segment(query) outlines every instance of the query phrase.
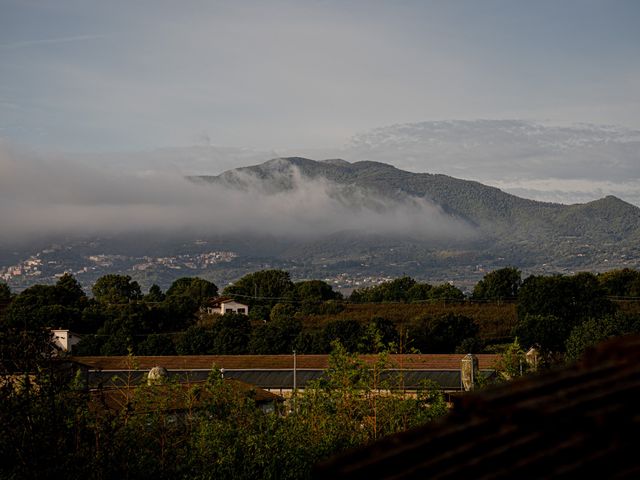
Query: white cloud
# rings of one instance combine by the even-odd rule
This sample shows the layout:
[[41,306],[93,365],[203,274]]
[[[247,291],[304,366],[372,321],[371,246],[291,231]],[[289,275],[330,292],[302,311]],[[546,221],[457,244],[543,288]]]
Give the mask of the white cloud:
[[163,173],[148,173],[144,175],[116,174],[107,169],[91,168],[64,158],[38,157],[0,144],[0,222],[3,226],[0,239],[7,241],[52,234],[112,234],[136,232],[158,233],[231,234],[252,233],[301,238],[308,238],[343,231],[352,231],[390,235],[411,234],[426,239],[466,238],[473,234],[471,227],[449,217],[438,208],[422,199],[407,197],[402,200],[385,200],[361,190],[302,177],[295,169],[283,172],[292,187],[282,192],[265,191],[260,180],[241,173],[246,189],[240,190],[224,186],[190,182],[179,175]]

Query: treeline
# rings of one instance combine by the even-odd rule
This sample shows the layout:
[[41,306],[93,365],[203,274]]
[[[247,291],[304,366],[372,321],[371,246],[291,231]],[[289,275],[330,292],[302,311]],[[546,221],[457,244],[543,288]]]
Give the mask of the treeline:
[[[249,316],[236,314],[206,315],[203,309],[209,300],[219,294],[216,284],[200,278],[182,278],[175,281],[165,293],[154,284],[145,295],[137,282],[124,275],[106,275],[96,282],[89,298],[72,275],[63,275],[55,285],[35,285],[14,296],[5,284],[0,284],[2,359],[6,362],[32,355],[35,342],[47,342],[47,328],[66,328],[84,336],[75,353],[81,355],[152,355],[243,354],[328,353],[332,341],[339,340],[350,352],[371,353],[382,351],[437,353],[496,351],[492,339],[479,339],[479,325],[472,317],[453,312],[415,315],[400,322],[374,314],[365,320],[350,318],[343,313],[346,304],[395,302],[412,304],[447,299],[463,302],[465,298],[460,289],[448,284],[434,286],[404,277],[375,286],[355,290],[346,300],[327,283],[319,280],[293,282],[288,273],[280,270],[267,270],[248,274],[221,293],[249,306]],[[639,329],[637,313],[620,312],[614,298],[640,296],[640,272],[629,269],[617,270],[598,275],[583,273],[570,276],[531,276],[523,280],[519,269],[508,267],[488,273],[474,288],[471,299],[493,302],[508,301],[517,302],[518,321],[510,333],[525,349],[534,346],[547,353],[567,353],[567,358],[576,358],[586,347],[611,336],[635,332]],[[312,320],[321,317],[330,319],[322,323]]]

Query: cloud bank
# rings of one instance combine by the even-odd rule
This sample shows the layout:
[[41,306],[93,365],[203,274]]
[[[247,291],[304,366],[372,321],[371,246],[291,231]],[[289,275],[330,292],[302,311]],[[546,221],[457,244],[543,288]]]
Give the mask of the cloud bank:
[[179,175],[167,173],[117,173],[110,169],[93,167],[61,157],[47,157],[17,150],[6,144],[0,144],[0,240],[7,242],[47,235],[83,235],[128,233],[173,234],[183,232],[203,235],[264,234],[294,238],[311,238],[343,231],[390,235],[409,234],[428,240],[463,239],[473,234],[470,227],[446,215],[438,208],[422,199],[409,197],[399,200],[384,200],[361,190],[302,177],[294,168],[284,172],[291,188],[278,192],[268,191],[259,180],[243,173],[242,181],[246,188],[239,190],[223,184],[194,183]]

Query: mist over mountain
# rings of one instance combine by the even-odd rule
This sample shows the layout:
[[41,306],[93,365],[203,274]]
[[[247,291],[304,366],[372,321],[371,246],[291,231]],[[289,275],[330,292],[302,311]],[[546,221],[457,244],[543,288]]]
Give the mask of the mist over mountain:
[[376,161],[389,164],[408,171],[440,173],[459,178],[473,179],[524,198],[563,203],[582,203],[613,195],[640,207],[640,131],[620,126],[585,124],[556,125],[519,119],[418,121],[416,122],[379,127],[344,138],[342,144],[316,148],[307,148],[290,144],[270,149],[256,149],[214,145],[206,136],[197,146],[159,149],[148,151],[76,155],[72,158],[110,167],[122,172],[160,172],[187,175],[216,175],[230,169],[258,164],[270,158],[300,156],[311,158],[343,158],[350,161]]
[[[61,254],[89,279],[104,271],[86,268],[86,258],[105,267],[107,271],[130,272],[145,282],[169,283],[175,276],[200,275],[224,284],[249,271],[265,268],[286,268],[299,278],[331,278],[342,275],[378,278],[408,274],[418,278],[469,282],[478,278],[485,270],[511,264],[532,272],[561,272],[579,270],[605,270],[620,266],[638,266],[640,259],[640,209],[613,196],[582,204],[567,205],[524,199],[484,184],[440,174],[409,172],[381,162],[368,161],[350,162],[340,159],[317,161],[299,157],[277,158],[257,165],[229,170],[217,176],[192,176],[185,178],[166,174],[118,175],[96,168],[91,169],[70,162],[52,161],[4,149],[0,162],[4,174],[0,179],[0,218],[7,227],[0,232],[0,261],[6,266],[52,243],[69,246],[53,250],[55,268],[62,269]],[[177,268],[167,258],[184,258]],[[225,258],[219,262],[199,262],[204,258]],[[103,255],[117,260],[100,261]]]
[[[469,270],[473,263],[497,266],[507,264],[517,265],[535,271],[571,269],[606,269],[615,264],[637,265],[640,255],[640,209],[613,196],[582,204],[566,205],[524,199],[474,181],[462,180],[445,175],[407,172],[383,163],[367,161],[350,163],[339,159],[320,162],[298,157],[271,160],[259,165],[227,171],[218,176],[200,177],[192,180],[242,191],[252,190],[258,181],[260,189],[270,195],[278,195],[300,189],[300,180],[332,184],[326,195],[351,208],[360,208],[365,205],[375,211],[390,203],[423,205],[423,217],[414,219],[425,228],[396,231],[398,235],[387,235],[383,232],[339,232],[290,248],[282,257],[296,261],[318,262],[324,265],[336,259],[368,267],[375,265],[382,271],[407,271],[425,274],[429,271],[456,271],[460,267]],[[451,229],[452,225],[465,226],[460,230]],[[435,238],[432,232],[444,232]]]

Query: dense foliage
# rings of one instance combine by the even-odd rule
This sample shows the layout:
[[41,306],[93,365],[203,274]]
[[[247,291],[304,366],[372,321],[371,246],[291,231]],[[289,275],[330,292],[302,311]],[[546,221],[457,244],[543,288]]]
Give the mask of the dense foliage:
[[441,300],[460,300],[464,298],[464,294],[457,288],[449,284],[444,284],[435,286],[425,283],[419,283],[409,277],[403,277],[397,279],[382,283],[376,286],[363,288],[354,290],[349,298],[351,302],[360,303],[385,302],[415,302]]
[[426,422],[446,413],[446,405],[440,391],[426,384],[416,397],[408,397],[393,388],[401,382],[400,378],[382,379],[380,372],[387,366],[386,355],[380,355],[377,364],[366,366],[336,343],[325,376],[285,405],[276,405],[275,413],[266,413],[257,408],[250,391],[240,390],[214,370],[206,383],[186,388],[177,384],[145,385],[114,384],[113,390],[122,399],[121,408],[106,408],[99,400],[100,392],[89,393],[78,379],[67,382],[41,360],[41,369],[33,376],[17,377],[0,387],[0,419],[3,425],[3,434],[0,438],[0,477],[18,479],[76,478],[91,479],[118,478],[181,479],[252,479],[259,478],[298,479],[309,478],[314,464],[332,454]]
[[[34,285],[15,295],[4,284],[0,284],[0,319],[3,342],[0,346],[5,363],[24,364],[33,352],[20,339],[39,338],[46,344],[48,328],[66,328],[82,335],[83,339],[74,352],[80,355],[142,355],[253,354],[328,353],[332,341],[339,340],[349,351],[364,353],[383,351],[439,353],[496,351],[493,344],[510,342],[517,336],[523,349],[535,345],[545,352],[565,352],[571,335],[586,323],[616,317],[617,304],[609,298],[630,297],[635,291],[640,273],[629,269],[617,270],[597,275],[582,273],[570,276],[531,276],[522,281],[519,270],[509,267],[488,273],[476,286],[470,299],[465,300],[461,291],[448,283],[433,286],[405,276],[376,286],[354,290],[347,302],[325,282],[317,280],[292,282],[288,273],[280,270],[266,270],[247,275],[225,289],[224,294],[250,306],[250,316],[206,314],[203,308],[218,292],[218,286],[206,280],[186,277],[176,280],[165,293],[156,284],[144,295],[136,282],[126,275],[108,275],[99,279],[92,290],[94,297],[88,297],[73,276],[66,274],[53,285]],[[637,319],[638,312],[631,307],[632,297],[624,306],[625,318]],[[632,320],[625,328],[615,328],[610,331],[625,333],[637,331]],[[605,338],[614,334],[602,333],[592,338]],[[512,301],[515,293],[517,304],[503,303],[507,299]],[[572,353],[577,342],[572,340]]]

